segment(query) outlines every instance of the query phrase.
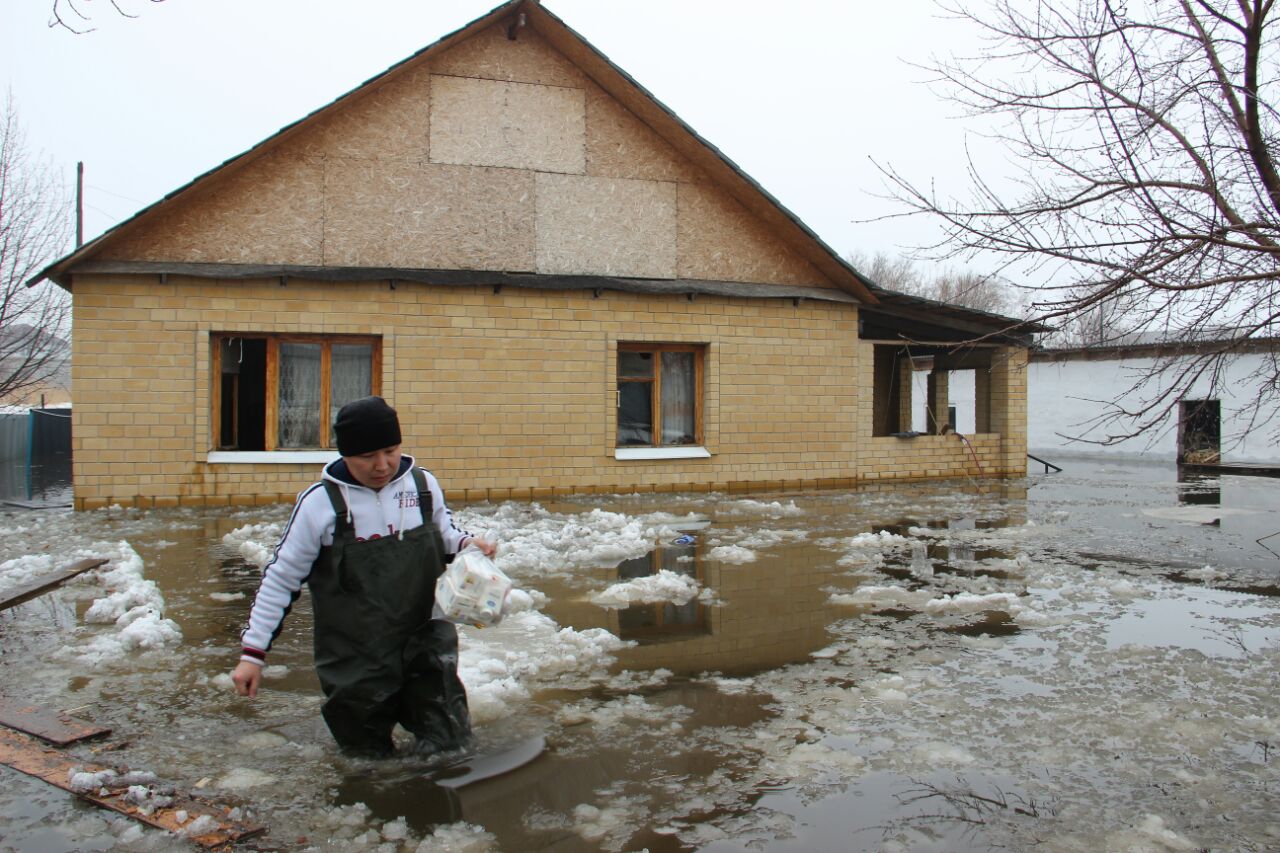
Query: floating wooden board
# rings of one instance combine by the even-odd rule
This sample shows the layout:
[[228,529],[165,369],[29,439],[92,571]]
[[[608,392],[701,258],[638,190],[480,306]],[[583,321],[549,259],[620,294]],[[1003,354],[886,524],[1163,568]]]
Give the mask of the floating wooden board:
[[0,612],[40,596],[79,575],[107,563],[107,558],[83,560],[61,569],[54,573],[3,595],[0,599]]
[[111,729],[86,723],[72,718],[67,714],[53,711],[5,697],[0,696],[0,724],[37,737],[55,745],[64,746],[86,739],[109,734]]
[[[106,769],[114,769],[80,761],[16,732],[0,729],[0,763],[74,794],[83,799],[154,827],[174,833],[208,849],[221,848],[265,831],[265,827],[243,823],[229,817],[230,809],[219,804],[180,793],[173,794],[171,805],[156,808],[149,814],[144,814],[138,806],[125,800],[127,788],[107,789],[85,792],[73,790],[70,781],[73,769],[93,773]],[[203,816],[208,816],[215,824],[209,831],[189,837],[182,829]],[[178,820],[179,811],[186,812],[186,822]]]

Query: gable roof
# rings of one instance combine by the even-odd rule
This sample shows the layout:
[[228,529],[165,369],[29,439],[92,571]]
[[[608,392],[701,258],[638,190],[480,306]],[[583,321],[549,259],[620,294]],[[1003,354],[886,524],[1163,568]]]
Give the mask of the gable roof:
[[[414,54],[245,151],[193,179],[81,247],[49,265],[27,283],[32,285],[46,278],[69,290],[72,273],[94,269],[87,265],[105,247],[178,204],[215,177],[231,174],[370,90],[423,61],[499,23],[508,22],[509,37],[518,37],[519,29],[528,26],[667,143],[711,177],[714,182],[769,228],[779,239],[856,301],[873,304],[878,301],[870,282],[835,252],[780,202],[620,68],[536,0],[511,0]],[[803,295],[761,285],[762,291],[779,290],[776,295]],[[98,271],[111,271],[112,265],[98,265]],[[342,277],[350,277],[356,270],[345,270]],[[273,270],[272,274],[287,274],[287,270]]]

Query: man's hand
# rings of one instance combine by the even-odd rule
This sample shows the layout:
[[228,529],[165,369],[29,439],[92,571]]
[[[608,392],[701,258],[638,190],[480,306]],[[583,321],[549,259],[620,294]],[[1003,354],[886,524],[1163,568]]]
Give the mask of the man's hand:
[[241,660],[231,674],[232,680],[239,695],[252,698],[256,696],[262,677],[262,666],[245,660]]
[[492,559],[495,555],[497,550],[497,543],[476,537],[474,537],[467,542],[468,547],[474,546],[486,556]]

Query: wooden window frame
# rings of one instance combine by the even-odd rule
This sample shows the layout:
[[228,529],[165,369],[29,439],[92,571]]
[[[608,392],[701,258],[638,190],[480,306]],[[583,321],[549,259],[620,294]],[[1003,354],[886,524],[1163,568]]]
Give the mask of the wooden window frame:
[[332,374],[332,346],[371,344],[371,395],[381,395],[382,355],[382,336],[357,335],[286,334],[253,332],[214,332],[210,334],[212,378],[210,385],[212,390],[211,446],[218,450],[222,408],[222,339],[262,340],[266,342],[264,444],[264,451],[278,452],[279,404],[279,383],[280,347],[282,343],[312,343],[321,345],[320,408],[320,444],[319,448],[289,447],[282,450],[332,450],[328,415]]
[[[624,447],[628,449],[696,447],[705,446],[705,397],[704,393],[707,351],[706,344],[678,344],[672,343],[618,342],[615,357],[615,366],[617,362],[617,355],[623,352],[651,352],[655,354],[653,379],[640,379],[626,378],[615,374],[615,383],[651,383],[650,399],[653,422],[651,426],[654,443],[647,445],[617,445],[617,416],[615,410],[614,447]],[[661,385],[662,381],[661,356],[662,352],[692,353],[694,357],[695,385],[695,439],[692,444],[680,445],[662,445],[661,422]],[[620,390],[617,395],[619,407],[621,403]]]

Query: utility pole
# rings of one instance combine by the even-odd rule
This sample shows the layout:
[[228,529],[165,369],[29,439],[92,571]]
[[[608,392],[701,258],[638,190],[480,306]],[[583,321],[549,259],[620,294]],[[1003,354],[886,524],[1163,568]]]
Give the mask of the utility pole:
[[83,193],[84,165],[83,161],[78,161],[77,166],[76,201],[76,249],[80,248],[83,244]]

